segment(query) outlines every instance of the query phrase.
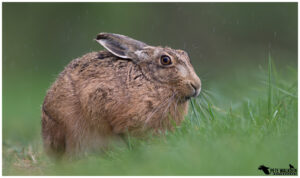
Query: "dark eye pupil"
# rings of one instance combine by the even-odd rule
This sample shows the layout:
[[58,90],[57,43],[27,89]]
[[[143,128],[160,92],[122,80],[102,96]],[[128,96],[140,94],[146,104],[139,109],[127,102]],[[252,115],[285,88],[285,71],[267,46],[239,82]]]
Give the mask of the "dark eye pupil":
[[170,57],[166,56],[162,56],[161,58],[161,62],[163,65],[167,65],[171,64],[171,60]]
[[164,57],[163,60],[164,63],[168,63],[169,62],[169,58],[168,57]]

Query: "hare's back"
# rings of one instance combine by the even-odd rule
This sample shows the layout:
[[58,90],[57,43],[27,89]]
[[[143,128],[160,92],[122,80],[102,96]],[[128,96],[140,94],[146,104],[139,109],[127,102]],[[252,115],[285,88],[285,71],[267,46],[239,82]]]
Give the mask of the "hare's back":
[[111,97],[112,100],[118,98],[122,97],[125,92],[128,96],[128,86],[134,85],[135,87],[138,80],[132,81],[135,76],[136,75],[140,76],[141,74],[137,66],[132,61],[120,58],[115,56],[107,51],[101,51],[99,52],[95,52],[89,53],[83,56],[72,61],[66,68],[64,72],[67,78],[71,80],[71,86],[77,95],[84,104],[84,102],[88,103],[91,97],[97,97],[97,94],[104,95],[107,97]]
[[119,61],[117,57],[106,51],[101,51],[99,52],[92,52],[85,55],[70,62],[60,74],[56,80],[49,89],[45,98],[43,105],[43,110],[49,114],[53,118],[58,121],[63,120],[63,118],[68,118],[70,114],[76,116],[78,116],[84,106],[87,106],[91,99],[99,95],[107,94],[111,93],[109,97],[120,95],[120,88],[121,84],[124,79],[121,75],[121,73],[125,73],[126,67],[118,67],[123,63],[123,65],[128,66],[126,60]]
[[63,73],[68,72],[66,73],[71,73],[74,75],[84,75],[88,73],[96,72],[101,70],[105,70],[105,68],[110,67],[113,61],[116,61],[116,57],[114,55],[107,51],[101,51],[97,52],[94,52],[88,53],[79,58],[77,58],[70,62],[66,67]]
[[56,80],[51,86],[47,92],[44,103],[44,109],[51,110],[60,110],[58,108],[66,108],[63,106],[67,105],[72,106],[77,103],[79,90],[83,85],[87,85],[92,80],[104,78],[108,73],[112,73],[110,67],[111,61],[115,60],[113,55],[106,51],[101,51],[99,52],[92,52],[85,55],[79,58],[72,60],[59,75]]

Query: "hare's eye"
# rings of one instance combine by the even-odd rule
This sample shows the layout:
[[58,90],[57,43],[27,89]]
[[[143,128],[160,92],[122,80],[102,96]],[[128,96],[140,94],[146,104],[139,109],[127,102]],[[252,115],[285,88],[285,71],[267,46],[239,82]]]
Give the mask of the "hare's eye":
[[165,55],[164,55],[162,56],[161,57],[161,64],[164,65],[168,65],[172,64],[171,58],[169,56]]

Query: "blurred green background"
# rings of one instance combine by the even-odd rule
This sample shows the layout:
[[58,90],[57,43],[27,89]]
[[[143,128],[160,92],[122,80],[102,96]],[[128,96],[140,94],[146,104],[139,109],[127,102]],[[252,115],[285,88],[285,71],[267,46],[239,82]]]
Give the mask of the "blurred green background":
[[259,83],[255,72],[258,68],[267,66],[267,58],[270,53],[280,72],[287,66],[297,67],[298,32],[297,25],[297,3],[3,3],[3,54],[2,58],[3,66],[3,143],[10,145],[28,145],[29,143],[41,141],[40,126],[41,105],[47,90],[56,77],[71,60],[91,51],[96,51],[104,49],[93,40],[99,32],[117,33],[129,36],[155,46],[161,45],[186,50],[190,57],[193,65],[203,83],[203,89],[210,90],[218,93],[217,104],[224,106],[237,102],[246,97],[250,98],[257,94],[250,90],[251,86]]

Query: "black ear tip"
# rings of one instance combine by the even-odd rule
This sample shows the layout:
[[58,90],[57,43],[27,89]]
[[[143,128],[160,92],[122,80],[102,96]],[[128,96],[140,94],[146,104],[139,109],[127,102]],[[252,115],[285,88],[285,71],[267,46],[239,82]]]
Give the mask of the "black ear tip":
[[96,40],[105,39],[109,38],[108,37],[108,34],[106,33],[99,33],[97,36]]

